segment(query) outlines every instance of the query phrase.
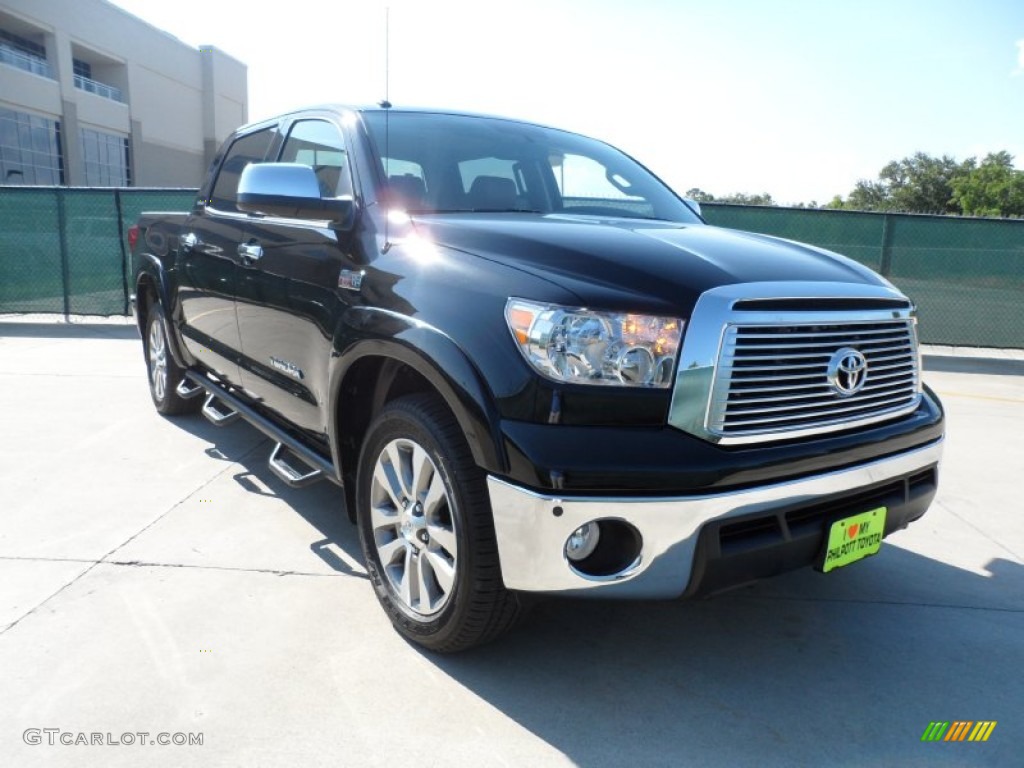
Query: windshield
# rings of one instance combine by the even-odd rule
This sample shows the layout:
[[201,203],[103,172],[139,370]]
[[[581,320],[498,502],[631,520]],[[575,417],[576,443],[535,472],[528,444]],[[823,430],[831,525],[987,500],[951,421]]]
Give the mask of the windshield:
[[388,118],[389,126],[385,135],[385,112],[362,113],[382,166],[381,171],[388,184],[387,202],[412,213],[501,212],[555,213],[653,219],[692,223],[700,220],[676,195],[635,161],[606,144],[571,133],[508,120],[458,115],[390,111]]

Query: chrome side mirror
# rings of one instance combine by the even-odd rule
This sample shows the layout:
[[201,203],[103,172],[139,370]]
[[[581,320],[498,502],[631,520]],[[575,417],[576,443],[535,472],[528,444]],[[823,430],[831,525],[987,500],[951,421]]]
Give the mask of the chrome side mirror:
[[285,218],[328,221],[337,229],[347,229],[351,227],[354,214],[354,200],[350,197],[322,198],[316,174],[310,166],[297,163],[253,163],[245,167],[238,182],[238,209],[245,212]]

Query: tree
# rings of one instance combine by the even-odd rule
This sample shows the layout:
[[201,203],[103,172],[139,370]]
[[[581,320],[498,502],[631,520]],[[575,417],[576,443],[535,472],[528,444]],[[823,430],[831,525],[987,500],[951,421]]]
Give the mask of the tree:
[[859,180],[843,205],[843,207],[851,209],[869,211],[882,211],[893,210],[894,206],[888,187],[882,182]]
[[717,199],[717,202],[761,206],[771,206],[776,205],[770,193],[757,194],[733,193]]
[[713,202],[752,205],[772,206],[776,205],[770,193],[755,194],[734,193],[721,197],[717,197],[697,187],[686,190],[685,197],[700,203],[708,203]]
[[1014,157],[1005,151],[988,154],[983,161],[967,175],[957,178],[952,182],[953,192],[953,199],[965,215],[982,216],[1024,216],[1024,172],[1015,169],[1013,163]]
[[879,179],[887,186],[893,210],[927,213],[942,213],[953,214],[960,213],[959,207],[953,200],[953,181],[967,174],[974,166],[973,158],[961,164],[951,157],[944,155],[939,159],[918,151],[912,157],[888,163],[880,172]]
[[716,201],[713,195],[695,187],[687,190],[684,196],[685,197],[700,203],[712,202]]
[[877,181],[859,180],[845,202],[841,201],[844,208],[873,211],[891,211],[925,213],[956,214],[961,212],[960,206],[953,198],[953,181],[968,175],[976,166],[973,158],[961,163],[949,156],[933,157],[921,151],[911,156],[888,163],[880,171]]

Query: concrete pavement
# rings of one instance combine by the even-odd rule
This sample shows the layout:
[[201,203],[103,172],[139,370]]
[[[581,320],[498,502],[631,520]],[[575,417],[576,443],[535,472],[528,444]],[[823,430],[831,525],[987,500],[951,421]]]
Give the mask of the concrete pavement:
[[[546,601],[514,634],[476,653],[436,658],[404,643],[391,629],[367,582],[339,490],[327,483],[297,492],[284,486],[265,468],[268,440],[244,423],[217,429],[198,416],[170,421],[157,415],[149,402],[138,334],[125,322],[61,324],[0,322],[0,715],[0,765],[9,766],[492,766],[720,765],[759,766],[1020,765],[1024,730],[1024,517],[1017,484],[1024,475],[1024,376],[1010,366],[986,375],[984,362],[940,350],[925,379],[942,395],[949,414],[949,435],[937,502],[923,520],[891,538],[871,561],[824,576],[805,570],[695,604]],[[998,723],[987,743],[921,743],[922,732],[933,720],[994,720]],[[148,744],[162,734],[202,734],[202,745]],[[60,744],[66,740],[135,741],[131,744]]]

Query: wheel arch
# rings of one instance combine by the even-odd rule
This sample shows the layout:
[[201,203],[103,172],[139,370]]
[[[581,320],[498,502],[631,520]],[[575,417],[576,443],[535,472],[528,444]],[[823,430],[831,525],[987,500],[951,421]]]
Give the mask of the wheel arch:
[[368,338],[355,343],[336,362],[332,369],[330,388],[329,437],[334,460],[345,489],[347,507],[350,517],[354,516],[354,507],[356,468],[363,439],[376,414],[389,402],[406,394],[429,392],[439,397],[454,416],[467,442],[475,463],[486,470],[502,472],[508,463],[500,437],[499,419],[493,398],[481,375],[452,340],[435,330],[419,326],[398,338]]
[[141,263],[136,272],[135,285],[136,323],[145,344],[147,319],[154,300],[163,306],[168,325],[168,347],[177,364],[187,368],[188,362],[183,352],[173,319],[173,308],[166,276],[160,259],[154,255],[144,253],[134,256]]

